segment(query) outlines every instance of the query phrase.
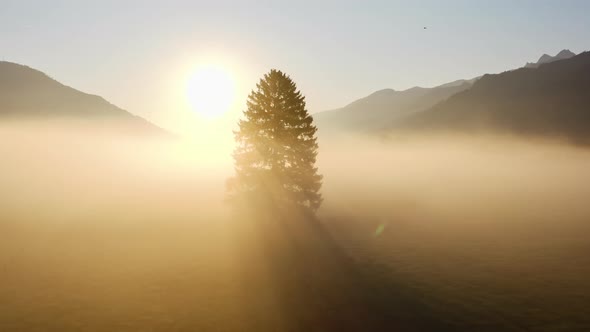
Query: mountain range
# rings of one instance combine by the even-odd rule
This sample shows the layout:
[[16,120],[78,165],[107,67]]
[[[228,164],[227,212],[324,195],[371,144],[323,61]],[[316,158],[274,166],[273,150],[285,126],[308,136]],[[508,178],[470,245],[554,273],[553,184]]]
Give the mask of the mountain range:
[[[313,115],[321,136],[336,132],[379,133],[414,132],[418,133],[424,130],[470,131],[479,130],[510,132],[516,134],[561,136],[577,141],[590,142],[590,51],[576,55],[567,49],[554,56],[543,55],[536,63],[528,63],[522,68],[497,74],[488,74],[468,80],[459,80],[431,88],[416,87],[402,91],[387,89],[381,90],[339,109],[317,113]],[[163,129],[108,102],[101,97],[85,93],[64,85],[35,69],[10,62],[0,62],[0,119],[67,119],[90,123],[102,130],[124,132],[134,134],[168,134]]]
[[397,91],[390,89],[380,90],[364,98],[358,100],[340,109],[333,110],[314,114],[314,119],[323,132],[343,130],[348,131],[359,131],[363,132],[381,129],[385,125],[403,117],[424,110],[449,97],[470,87],[476,79],[471,80],[460,80],[432,88],[415,87],[404,91]]
[[568,59],[543,64],[536,68],[524,68],[493,75],[487,74],[482,77],[470,88],[452,96],[429,109],[389,124],[385,129],[390,131],[435,129],[457,131],[477,131],[481,130],[526,135],[562,137],[579,142],[590,143],[590,52],[585,52]]
[[321,133],[328,135],[333,132],[356,132],[373,133],[420,132],[425,129],[432,130],[472,131],[476,130],[501,131],[517,134],[562,136],[577,141],[587,141],[590,137],[590,53],[586,52],[577,56],[568,50],[563,50],[553,57],[544,55],[534,64],[529,63],[525,67],[498,74],[487,74],[471,80],[460,80],[432,88],[414,88],[403,91],[382,90],[356,101],[341,109],[316,113],[314,117]]
[[126,132],[134,134],[158,134],[169,135],[165,131],[144,119],[134,115],[108,102],[101,97],[85,93],[64,85],[38,70],[22,65],[9,62],[0,62],[0,118],[16,120],[51,120],[55,119],[80,121],[90,124],[95,128],[108,131]]

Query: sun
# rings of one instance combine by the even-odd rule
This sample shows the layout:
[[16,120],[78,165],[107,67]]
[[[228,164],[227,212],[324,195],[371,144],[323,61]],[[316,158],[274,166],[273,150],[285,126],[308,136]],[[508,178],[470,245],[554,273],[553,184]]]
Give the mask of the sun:
[[217,65],[206,65],[197,68],[193,71],[188,80],[186,87],[186,95],[188,103],[192,110],[208,118],[214,118],[219,117],[228,111],[234,101],[235,93],[235,84],[232,75],[222,67]]

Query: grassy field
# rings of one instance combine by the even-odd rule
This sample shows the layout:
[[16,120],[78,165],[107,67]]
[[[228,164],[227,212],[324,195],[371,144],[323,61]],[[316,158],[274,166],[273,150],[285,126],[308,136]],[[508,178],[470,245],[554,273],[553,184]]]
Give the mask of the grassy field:
[[589,329],[590,276],[588,227],[574,226],[523,228],[518,227],[442,229],[391,222],[376,236],[379,221],[368,219],[361,223],[351,220],[325,220],[337,246],[314,228],[288,223],[247,229],[221,220],[204,224],[192,221],[104,224],[98,223],[47,225],[2,222],[1,227],[3,240],[0,244],[0,331],[169,331],[216,330],[220,331],[329,330],[352,331],[392,329],[406,331],[584,331]]
[[408,310],[403,301],[396,298],[398,315],[386,315],[382,302],[373,286],[317,226],[300,220],[295,223],[286,218],[270,224],[253,223],[248,227],[220,220],[203,223],[191,221],[176,221],[137,223],[123,221],[104,223],[86,221],[82,224],[30,223],[22,221],[0,223],[3,240],[0,244],[0,331],[198,331],[358,331],[394,328],[406,331],[428,331],[433,322],[424,321],[421,312]]
[[518,225],[518,221],[487,226],[475,225],[451,229],[448,225],[404,223],[403,220],[388,223],[378,236],[375,232],[381,223],[378,218],[361,220],[334,219],[329,224],[334,236],[354,259],[365,275],[380,287],[384,298],[403,296],[419,303],[419,309],[424,315],[455,331],[590,331],[590,255],[590,226],[586,220],[575,223],[565,220],[560,224]]

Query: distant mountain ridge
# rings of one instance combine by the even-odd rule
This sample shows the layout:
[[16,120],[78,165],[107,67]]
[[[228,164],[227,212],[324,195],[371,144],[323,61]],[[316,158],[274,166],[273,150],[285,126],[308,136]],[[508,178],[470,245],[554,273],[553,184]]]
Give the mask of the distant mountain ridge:
[[425,130],[444,130],[457,132],[474,131],[498,131],[524,135],[559,136],[578,142],[590,143],[590,52],[585,52],[571,58],[546,63],[536,68],[523,68],[498,74],[486,74],[469,89],[455,95],[427,110],[392,123],[387,130],[388,132],[403,131],[423,132]]
[[336,132],[353,133],[383,133],[412,130],[418,133],[425,129],[468,130],[477,130],[482,129],[526,134],[555,135],[563,136],[573,140],[585,140],[590,138],[590,84],[588,83],[590,72],[588,52],[577,55],[566,49],[553,56],[543,54],[536,63],[528,63],[525,67],[498,74],[488,74],[469,80],[458,80],[432,88],[413,88],[403,91],[388,89],[381,90],[339,109],[313,114],[321,136]]
[[381,129],[397,119],[426,109],[458,92],[468,89],[476,79],[470,80],[459,80],[431,88],[414,87],[403,91],[396,91],[392,89],[385,89],[377,91],[368,96],[353,102],[342,108],[313,114],[314,120],[322,133],[333,131],[347,131],[368,132]]
[[101,125],[106,128],[110,126],[140,131],[144,133],[167,134],[164,130],[142,118],[134,115],[116,106],[111,104],[101,97],[85,93],[64,85],[46,75],[42,72],[24,65],[8,62],[0,62],[0,119],[23,119],[32,120],[55,119],[69,119],[82,120]]
[[577,55],[576,54],[567,49],[560,51],[557,55],[553,56],[547,55],[549,54],[544,54],[540,57],[538,61],[534,63],[529,63],[527,62],[524,67],[527,68],[536,68],[543,64],[550,63],[555,61],[568,59],[573,57]]

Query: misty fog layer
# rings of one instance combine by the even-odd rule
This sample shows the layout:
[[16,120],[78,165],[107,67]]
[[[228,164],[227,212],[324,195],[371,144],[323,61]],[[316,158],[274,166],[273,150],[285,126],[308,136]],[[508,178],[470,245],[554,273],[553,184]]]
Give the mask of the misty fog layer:
[[95,221],[104,223],[100,213],[107,213],[106,222],[112,218],[137,220],[167,218],[176,215],[184,219],[200,215],[218,214],[222,205],[224,178],[231,174],[230,150],[224,151],[205,143],[166,138],[113,134],[87,123],[82,125],[76,122],[56,121],[52,122],[19,122],[0,126],[0,150],[3,156],[0,196],[4,205],[2,211],[6,214],[7,209],[30,216],[37,213],[46,213],[62,220],[75,220],[79,222]]
[[388,296],[419,299],[421,310],[450,325],[452,330],[480,331],[519,330],[551,331],[556,329],[583,330],[590,327],[587,310],[590,299],[590,257],[590,207],[587,203],[590,179],[590,150],[550,141],[528,141],[507,136],[493,137],[455,135],[381,142],[367,139],[341,138],[336,142],[324,141],[320,163],[325,176],[324,194],[326,198],[321,215],[336,240],[364,269],[390,286]]
[[472,224],[533,221],[537,222],[548,221],[552,223],[556,218],[565,222],[575,220],[586,220],[590,215],[590,209],[584,201],[590,191],[590,187],[582,185],[590,180],[590,150],[550,141],[531,141],[505,136],[460,136],[456,135],[382,141],[359,138],[342,138],[335,141],[324,140],[320,157],[320,166],[325,175],[325,203],[322,213],[327,214],[382,217],[392,221],[404,219],[407,211],[425,217],[429,214],[440,222]]
[[[280,309],[281,286],[267,276],[253,275],[256,286],[243,281],[246,265],[237,228],[241,220],[232,219],[223,203],[225,179],[232,174],[230,151],[211,149],[197,142],[97,135],[91,128],[17,123],[0,126],[0,235],[0,266],[3,272],[0,287],[0,322],[11,328],[77,329],[89,324],[99,329],[140,328],[169,329],[175,327],[233,330],[238,326],[261,330],[282,326],[290,313]],[[471,331],[477,325],[546,329],[568,323],[575,327],[590,326],[582,308],[590,301],[589,263],[590,205],[586,204],[590,191],[590,150],[558,143],[526,141],[509,137],[435,136],[427,138],[383,141],[354,137],[320,140],[319,166],[324,178],[324,202],[319,217],[344,253],[351,256],[370,281],[377,277],[393,299],[403,295],[423,305],[430,316]],[[268,317],[263,324],[254,317]],[[251,294],[259,294],[253,303]]]

